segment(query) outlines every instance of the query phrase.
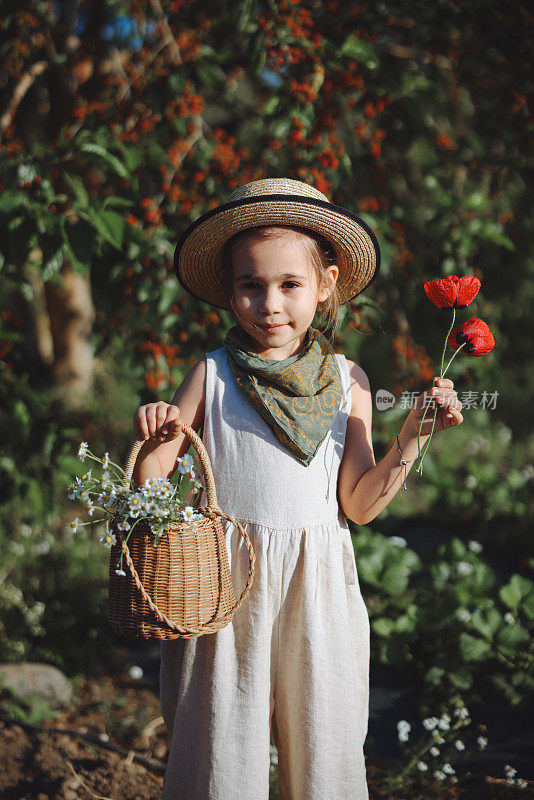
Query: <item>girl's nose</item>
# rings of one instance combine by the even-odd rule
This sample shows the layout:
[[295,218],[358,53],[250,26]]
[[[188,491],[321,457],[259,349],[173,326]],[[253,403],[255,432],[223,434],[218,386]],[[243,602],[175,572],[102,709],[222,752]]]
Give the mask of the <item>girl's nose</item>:
[[261,296],[260,305],[263,312],[267,314],[277,313],[280,309],[280,297],[279,292],[275,289],[266,289]]

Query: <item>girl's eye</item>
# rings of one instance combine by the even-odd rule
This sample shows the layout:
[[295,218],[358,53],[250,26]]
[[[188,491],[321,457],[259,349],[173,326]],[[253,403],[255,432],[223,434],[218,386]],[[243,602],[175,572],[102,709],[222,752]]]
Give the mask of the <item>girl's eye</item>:
[[298,288],[299,286],[299,284],[292,281],[287,281],[283,284],[285,287],[292,288]]

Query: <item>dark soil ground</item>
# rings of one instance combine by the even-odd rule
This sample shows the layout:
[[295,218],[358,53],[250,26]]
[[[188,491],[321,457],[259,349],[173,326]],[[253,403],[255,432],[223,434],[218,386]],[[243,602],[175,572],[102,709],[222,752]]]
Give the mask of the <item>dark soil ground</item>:
[[[0,706],[0,797],[5,800],[161,800],[163,773],[168,753],[168,737],[161,717],[158,697],[149,684],[126,677],[108,676],[89,680],[77,686],[71,708],[56,712],[32,727],[21,719],[19,723],[8,719],[9,707]],[[368,764],[369,800],[428,800],[432,797],[468,800],[487,800],[511,798],[534,798],[534,785],[522,790],[508,785],[502,780],[493,780],[481,775],[471,780],[471,784],[437,790],[410,785],[393,794],[386,789],[386,772],[380,767]],[[273,799],[276,795],[276,777],[273,772]]]

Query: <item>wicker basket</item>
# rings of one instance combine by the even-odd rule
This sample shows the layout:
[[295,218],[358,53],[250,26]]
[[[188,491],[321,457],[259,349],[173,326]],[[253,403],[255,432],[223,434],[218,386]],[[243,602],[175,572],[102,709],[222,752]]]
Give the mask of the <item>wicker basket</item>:
[[[197,509],[206,519],[197,521],[195,530],[192,523],[170,523],[154,548],[154,536],[146,522],[139,522],[130,534],[127,545],[123,533],[117,527],[118,518],[112,526],[118,543],[110,549],[108,615],[111,626],[115,633],[130,638],[153,639],[192,638],[207,633],[213,633],[227,625],[250,590],[254,574],[255,555],[248,534],[237,520],[223,513],[218,506],[212,469],[208,455],[201,440],[192,428],[183,423],[180,428],[196,449],[202,467],[208,505]],[[234,595],[221,519],[229,520],[237,527],[244,539],[249,555],[249,571],[247,583],[237,603]],[[126,460],[124,486],[129,485],[138,453],[144,441],[139,437],[132,445]],[[114,571],[123,549],[126,576],[117,576]]]

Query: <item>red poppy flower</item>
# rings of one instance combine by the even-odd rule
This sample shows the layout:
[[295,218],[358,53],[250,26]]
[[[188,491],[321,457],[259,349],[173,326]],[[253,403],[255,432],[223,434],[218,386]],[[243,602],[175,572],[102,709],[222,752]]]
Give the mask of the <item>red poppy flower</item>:
[[477,357],[484,356],[491,351],[495,344],[495,340],[488,326],[483,320],[476,318],[470,318],[464,322],[457,328],[453,329],[448,339],[448,344],[454,349],[458,349],[462,344],[467,343],[461,348],[464,353]]
[[424,284],[424,288],[425,292],[431,301],[439,308],[464,308],[472,302],[476,296],[481,286],[480,280],[474,276],[466,276],[459,278],[455,275],[435,280],[429,281]]

